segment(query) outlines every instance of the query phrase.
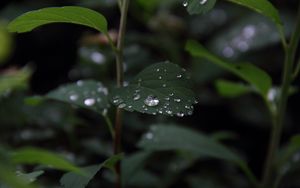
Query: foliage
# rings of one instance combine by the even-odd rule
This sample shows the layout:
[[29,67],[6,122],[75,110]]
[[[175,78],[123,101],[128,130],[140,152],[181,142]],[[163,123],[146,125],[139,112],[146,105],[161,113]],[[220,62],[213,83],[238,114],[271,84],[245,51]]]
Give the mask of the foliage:
[[[14,187],[18,188],[55,187],[59,184],[65,188],[104,187],[149,187],[153,188],[168,187],[224,187],[285,188],[299,187],[299,135],[295,135],[299,119],[295,110],[298,105],[297,77],[300,69],[297,50],[300,37],[300,13],[296,19],[292,9],[296,5],[292,2],[283,2],[285,9],[268,0],[189,0],[143,1],[117,0],[109,1],[87,0],[72,0],[55,3],[42,0],[38,3],[29,1],[10,3],[0,12],[0,20],[7,19],[10,23],[0,23],[0,183],[1,188]],[[270,132],[269,149],[266,143]],[[12,36],[7,30],[18,34]],[[288,97],[292,102],[287,105]],[[74,6],[60,6],[68,4]]]

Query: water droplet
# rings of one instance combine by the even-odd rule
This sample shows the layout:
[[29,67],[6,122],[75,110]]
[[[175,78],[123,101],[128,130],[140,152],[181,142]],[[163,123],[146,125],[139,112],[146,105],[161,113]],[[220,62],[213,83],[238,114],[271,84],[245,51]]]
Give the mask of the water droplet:
[[170,110],[166,110],[166,113],[170,115],[172,114],[172,111]]
[[202,5],[203,5],[208,1],[206,0],[201,0],[198,2]]
[[181,102],[181,99],[177,98],[175,98],[174,101],[177,102]]
[[159,76],[158,79],[161,80],[162,78],[162,76]]
[[158,68],[155,70],[158,72],[161,70]]
[[154,135],[151,133],[147,133],[145,136],[145,138],[150,140],[153,139]]
[[75,101],[78,99],[78,95],[74,94],[70,95],[69,99],[70,97],[70,100]]
[[174,94],[175,93],[170,93],[169,96],[173,96]]
[[157,106],[159,103],[160,102],[158,98],[152,95],[149,95],[144,101],[144,103],[148,106],[152,107],[153,106]]
[[193,111],[187,111],[189,112],[186,114],[191,115],[193,114]]
[[186,109],[190,109],[190,106],[186,105],[185,108]]
[[178,112],[176,115],[179,117],[184,117],[184,113],[182,112]]
[[186,0],[183,2],[183,6],[186,7],[188,6],[188,0]]
[[138,82],[141,82],[143,80],[140,78],[139,77]]
[[161,86],[165,87],[168,85],[164,84]]
[[130,105],[127,107],[130,109],[133,107]]
[[86,99],[84,100],[84,104],[87,106],[91,106],[95,104],[95,99],[91,98]]
[[165,100],[169,101],[170,99],[170,97],[166,97]]
[[116,104],[120,101],[118,99],[114,99],[113,102],[115,104]]
[[135,101],[140,99],[141,95],[140,97],[140,94],[134,94],[133,100]]
[[178,75],[175,77],[180,78],[182,77],[182,75]]
[[83,85],[84,82],[82,80],[78,80],[77,82],[77,86],[79,86],[79,87]]
[[126,107],[126,104],[124,103],[122,103],[118,105],[118,108],[122,108]]
[[158,111],[159,114],[162,114],[163,112],[160,108]]

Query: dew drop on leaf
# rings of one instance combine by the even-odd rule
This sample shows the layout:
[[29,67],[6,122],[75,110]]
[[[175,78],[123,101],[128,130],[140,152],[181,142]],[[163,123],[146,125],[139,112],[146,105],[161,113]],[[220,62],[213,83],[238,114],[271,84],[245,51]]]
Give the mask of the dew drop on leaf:
[[122,103],[118,105],[118,108],[122,108],[126,107],[126,104],[124,103]]
[[182,112],[178,112],[176,115],[179,117],[184,117],[184,113]]
[[133,98],[134,102],[135,101],[140,99],[140,94],[135,94]]
[[76,101],[78,99],[78,95],[74,94],[71,94],[73,95],[69,95],[71,96],[69,97],[71,101]]
[[177,98],[175,98],[174,101],[177,102],[181,102],[181,99]]
[[150,140],[153,139],[153,134],[151,133],[147,133],[145,136],[145,138]]
[[183,2],[183,6],[186,7],[188,6],[188,0],[186,0]]
[[198,2],[202,5],[203,5],[209,0],[201,0]]
[[91,98],[86,99],[84,100],[84,104],[87,106],[91,106],[95,104],[95,99]]
[[159,103],[159,99],[156,97],[152,95],[149,95],[144,101],[145,105],[150,106],[150,107],[157,106]]
[[181,78],[183,76],[181,74],[176,76],[177,78]]

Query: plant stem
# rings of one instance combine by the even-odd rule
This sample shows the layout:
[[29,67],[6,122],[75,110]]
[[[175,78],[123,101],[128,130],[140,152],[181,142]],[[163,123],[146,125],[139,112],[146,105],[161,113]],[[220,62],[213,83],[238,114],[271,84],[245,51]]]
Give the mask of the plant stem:
[[111,121],[109,117],[107,115],[103,115],[105,121],[108,127],[113,140],[114,140],[115,136],[115,132]]
[[262,187],[266,188],[277,187],[272,183],[272,179],[274,175],[274,170],[273,166],[278,150],[283,128],[287,105],[289,90],[292,80],[293,66],[295,59],[296,52],[298,45],[300,37],[300,3],[299,5],[296,26],[292,36],[289,44],[285,48],[285,57],[283,74],[281,90],[277,111],[274,117],[272,131],[269,146],[267,158],[265,164],[264,175],[263,173]]
[[[121,13],[120,26],[119,30],[117,47],[116,60],[117,83],[118,88],[123,86],[124,78],[123,56],[124,41],[125,33],[126,29],[127,17],[129,2],[131,0],[122,0],[121,7]],[[119,154],[121,151],[121,141],[122,121],[122,110],[118,107],[116,111],[115,123],[115,127],[114,146],[114,154]],[[121,164],[122,163],[118,162],[115,167],[116,175],[117,173],[116,184],[116,188],[121,188],[122,183],[121,180]]]

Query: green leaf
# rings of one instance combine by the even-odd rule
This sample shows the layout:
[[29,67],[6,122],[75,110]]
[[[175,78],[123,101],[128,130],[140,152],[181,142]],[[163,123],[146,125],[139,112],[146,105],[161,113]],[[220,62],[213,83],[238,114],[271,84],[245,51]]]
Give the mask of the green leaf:
[[228,149],[224,146],[213,139],[198,132],[192,130],[177,126],[171,125],[155,125],[151,127],[150,131],[145,134],[139,142],[138,146],[144,149],[152,151],[161,151],[176,150],[180,150],[203,156],[203,155],[215,158],[229,161],[238,163],[241,161],[240,157]]
[[251,84],[265,99],[267,95],[270,88],[271,88],[272,82],[271,78],[266,72],[259,68],[249,63],[230,63],[223,60],[212,54],[206,49],[201,45],[195,41],[188,41],[186,45],[186,49],[192,56],[203,58],[208,60],[221,68],[222,68],[232,73]]
[[160,63],[154,64],[141,71],[128,86],[121,88],[115,89],[112,93],[110,98],[113,104],[117,105],[120,108],[130,111],[136,111],[153,115],[160,114],[182,117],[185,115],[191,115],[193,111],[193,104],[196,102],[195,95],[191,89],[191,82],[185,70],[181,68],[177,65],[169,62],[164,62]]
[[121,166],[122,172],[122,181],[123,187],[135,176],[143,166],[145,162],[149,157],[151,154],[151,152],[145,151],[140,151],[142,152],[138,152],[130,156],[125,158],[122,162]]
[[228,1],[244,6],[249,8],[269,18],[278,25],[282,25],[282,23],[277,9],[267,0],[228,0]]
[[122,157],[122,155],[114,155],[105,161],[101,164],[96,165],[92,165],[84,168],[82,169],[88,174],[85,176],[83,176],[76,173],[71,172],[64,174],[60,180],[61,185],[65,188],[82,188],[86,187],[91,180],[96,174],[96,173],[104,167],[112,169],[112,168]]
[[17,70],[9,70],[8,72],[1,75],[0,76],[0,95],[4,94],[13,90],[27,88],[29,79],[31,75],[31,71],[27,68],[23,68],[25,69]]
[[241,83],[238,83],[230,81],[220,79],[215,82],[215,86],[219,94],[224,97],[228,97],[232,98],[245,94],[252,92],[253,90],[251,87]]
[[61,86],[57,89],[50,92],[46,95],[46,98],[52,99],[64,102],[75,105],[95,111],[101,113],[105,112],[108,107],[110,106],[107,97],[108,92],[107,88],[102,85],[102,83],[90,80],[80,80],[75,83],[63,85]]
[[44,171],[36,171],[29,173],[23,173],[19,171],[17,171],[17,176],[25,180],[28,184],[33,182],[37,180],[36,179],[44,173]]
[[19,33],[31,31],[37,27],[47,24],[54,23],[70,23],[82,25],[93,28],[105,34],[107,33],[107,21],[103,15],[95,11],[86,8],[73,6],[68,6],[64,7],[59,7],[45,8],[29,12],[22,15],[18,17],[10,23],[8,27],[9,31],[13,32],[17,32]]
[[16,150],[12,153],[11,158],[12,162],[15,164],[36,164],[45,165],[52,168],[62,170],[68,171],[72,171],[80,174],[84,174],[85,173],[81,171],[81,169],[75,166],[66,160],[62,157],[54,153],[45,150],[34,148],[24,148]]
[[32,188],[36,187],[28,183],[28,182],[22,178],[17,176],[16,175],[11,168],[7,166],[0,163],[0,187],[3,188]]
[[187,7],[187,9],[188,13],[192,15],[195,14],[203,14],[207,12],[213,8],[216,2],[216,0],[185,0],[183,4],[183,6]]

